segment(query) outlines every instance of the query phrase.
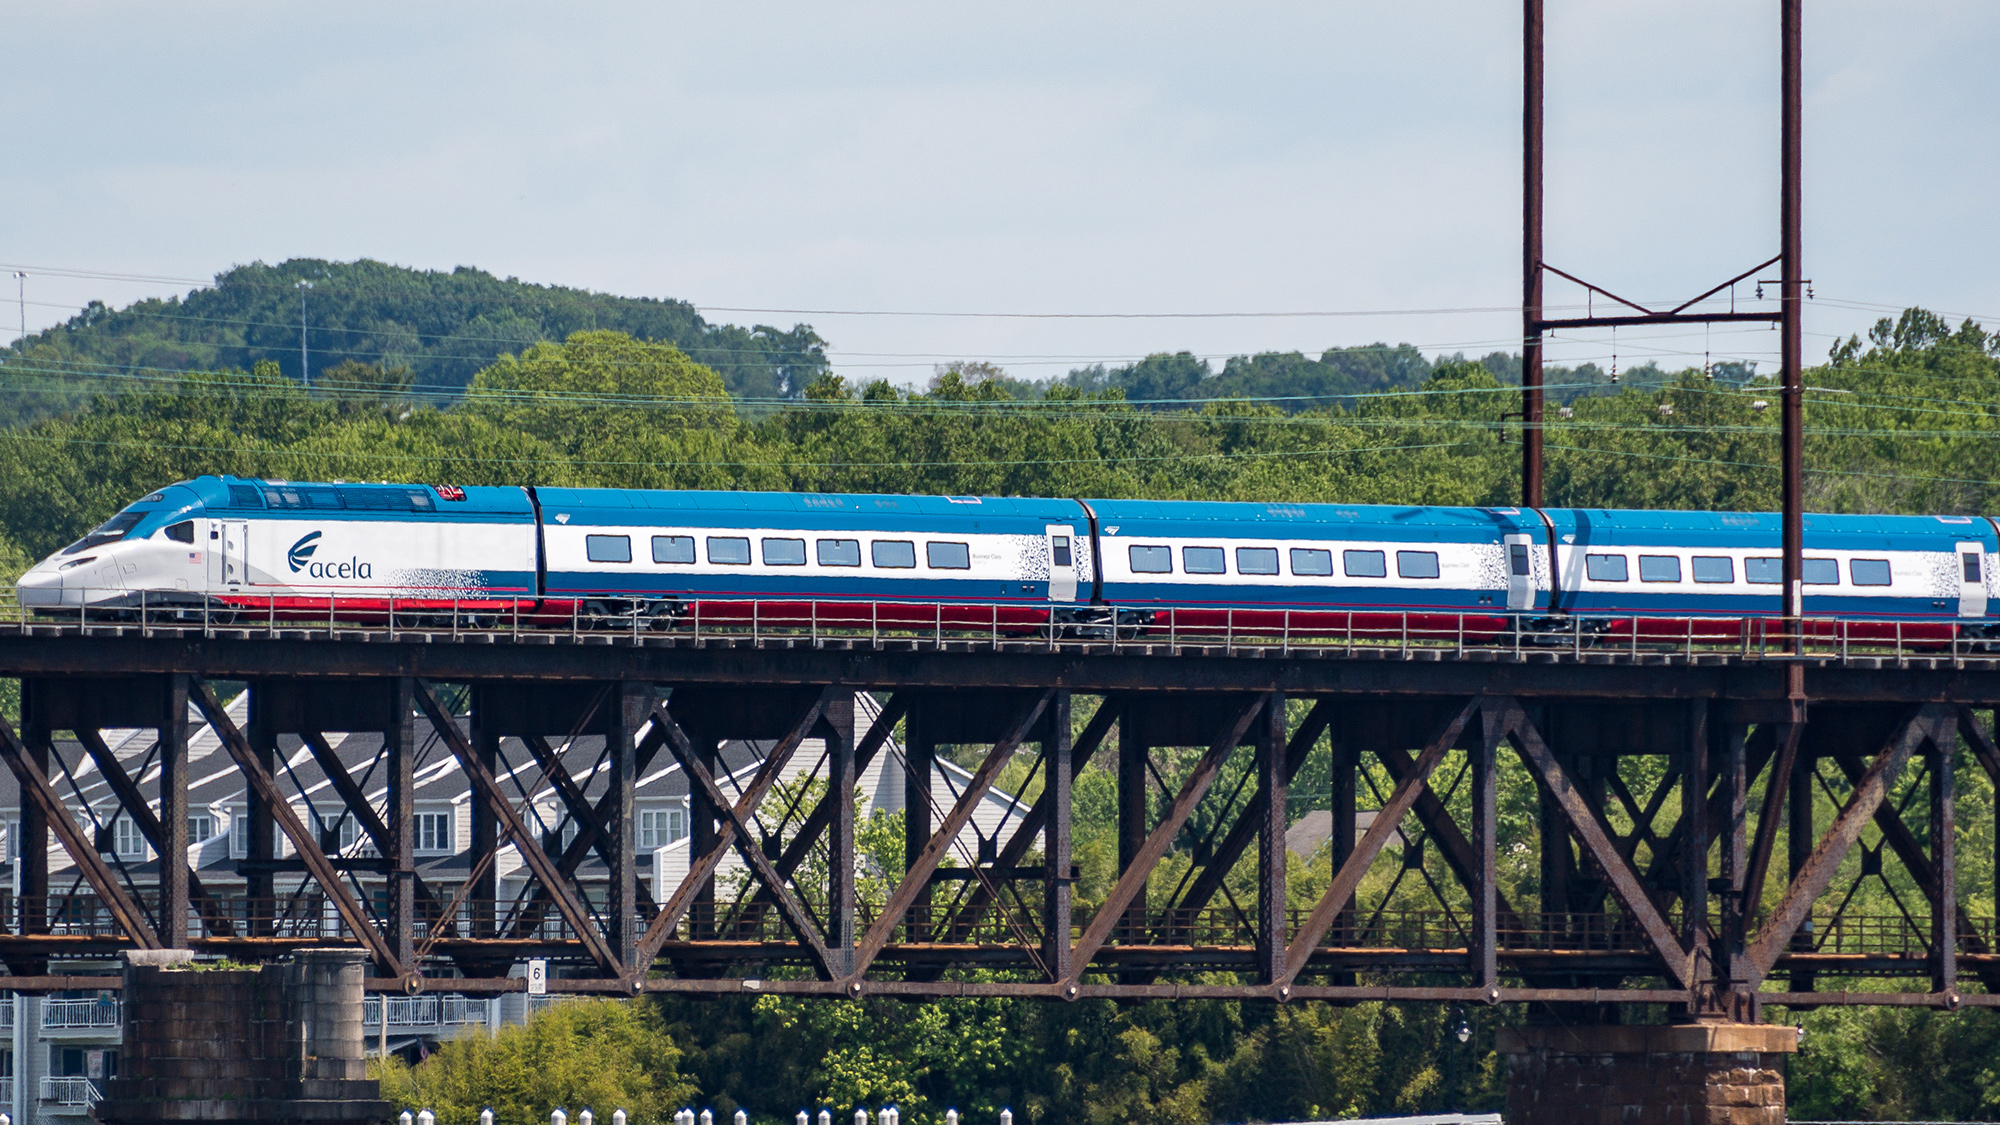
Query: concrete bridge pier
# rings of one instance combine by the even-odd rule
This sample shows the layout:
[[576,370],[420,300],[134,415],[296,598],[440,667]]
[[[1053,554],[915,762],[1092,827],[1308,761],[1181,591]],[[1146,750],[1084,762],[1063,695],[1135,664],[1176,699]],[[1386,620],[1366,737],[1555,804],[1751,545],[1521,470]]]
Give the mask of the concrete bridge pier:
[[1511,1125],[1782,1125],[1787,1117],[1783,1057],[1797,1050],[1797,1034],[1794,1028],[1761,1024],[1701,1023],[1684,1025],[1530,1027],[1502,1030],[1497,1046],[1508,1059],[1507,1122]]

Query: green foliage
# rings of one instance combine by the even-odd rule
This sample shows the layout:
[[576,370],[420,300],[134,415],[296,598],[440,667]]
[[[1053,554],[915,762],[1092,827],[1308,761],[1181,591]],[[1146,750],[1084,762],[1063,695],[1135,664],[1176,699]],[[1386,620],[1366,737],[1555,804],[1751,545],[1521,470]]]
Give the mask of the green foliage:
[[31,418],[73,407],[94,391],[123,388],[178,372],[247,369],[267,360],[294,382],[301,378],[301,297],[313,383],[348,362],[409,371],[410,382],[435,401],[446,402],[499,355],[519,352],[533,344],[599,328],[677,346],[717,372],[734,395],[763,399],[792,397],[825,367],[824,344],[807,325],[786,329],[710,325],[687,302],[625,297],[499,278],[466,266],[448,272],[407,269],[365,259],[347,263],[295,258],[275,266],[257,263],[223,271],[213,285],[177,298],[144,300],[116,312],[95,301],[77,316],[14,345],[4,357],[12,417]]
[[653,1005],[623,1001],[595,1000],[555,1004],[524,1025],[504,1028],[496,1036],[473,1030],[442,1045],[439,1050],[412,1068],[392,1056],[387,1065],[373,1064],[386,1099],[403,1107],[433,1109],[442,1125],[476,1125],[481,1109],[491,1106],[499,1122],[545,1122],[551,1109],[565,1107],[573,1116],[585,1107],[607,1122],[613,1109],[625,1108],[633,1125],[663,1125],[695,1092],[679,1071],[680,1054]]

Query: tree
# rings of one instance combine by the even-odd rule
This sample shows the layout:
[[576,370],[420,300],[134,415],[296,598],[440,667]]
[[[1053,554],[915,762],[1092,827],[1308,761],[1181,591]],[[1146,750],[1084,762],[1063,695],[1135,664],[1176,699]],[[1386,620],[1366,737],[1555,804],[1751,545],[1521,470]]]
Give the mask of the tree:
[[662,1125],[695,1095],[694,1087],[679,1073],[680,1049],[671,1041],[654,1005],[612,1000],[576,1001],[555,1004],[523,1025],[506,1027],[493,1037],[476,1030],[446,1043],[414,1068],[392,1056],[386,1065],[373,1064],[385,1098],[400,1106],[431,1109],[443,1125],[476,1125],[481,1109],[491,1106],[498,1121],[513,1123],[544,1121],[552,1109],[565,1106],[572,1114],[589,1107],[606,1122],[615,1109],[625,1109],[633,1125]]

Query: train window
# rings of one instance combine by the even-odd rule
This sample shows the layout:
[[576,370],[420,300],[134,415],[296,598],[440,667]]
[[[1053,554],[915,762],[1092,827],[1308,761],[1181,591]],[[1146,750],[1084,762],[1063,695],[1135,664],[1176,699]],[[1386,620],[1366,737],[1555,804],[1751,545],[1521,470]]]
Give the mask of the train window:
[[274,509],[306,509],[337,510],[346,507],[340,490],[330,486],[306,486],[285,485],[281,486],[267,486],[262,490],[267,507]]
[[1892,584],[1892,572],[1889,559],[1853,559],[1850,563],[1850,574],[1853,584],[1859,586],[1888,586]]
[[926,560],[928,568],[937,569],[970,569],[968,544],[961,542],[926,542]]
[[914,568],[916,564],[914,544],[910,541],[872,541],[871,546],[871,559],[873,566],[878,568],[899,569]]
[[1629,566],[1627,557],[1621,554],[1587,554],[1586,559],[1586,574],[1589,580],[1601,582],[1624,582],[1629,580]]
[[238,484],[229,486],[230,502],[231,506],[241,508],[260,508],[264,507],[263,501],[258,489],[252,485],[243,485]]
[[[1384,551],[1356,550],[1345,550],[1343,557],[1344,574],[1350,577],[1386,577],[1386,557]],[[1330,557],[1327,570],[1312,572],[1301,571],[1299,565],[1301,552],[1295,549],[1292,553],[1293,573],[1330,573]]]
[[1226,551],[1219,547],[1183,547],[1183,572],[1190,574],[1227,574]]
[[1962,558],[1964,582],[1981,582],[1981,574],[1980,555],[1975,553],[1962,553]]
[[659,564],[691,564],[695,562],[695,549],[693,536],[652,536],[652,560]]
[[819,565],[834,567],[859,567],[861,563],[859,541],[850,539],[821,539],[816,541],[816,554]]
[[345,507],[351,510],[404,511],[430,512],[436,510],[427,488],[419,487],[339,486],[338,493]]
[[1726,584],[1734,582],[1734,563],[1732,558],[1717,556],[1693,556],[1691,569],[1693,579],[1696,583],[1713,584]]
[[1803,567],[1802,578],[1803,585],[1838,585],[1840,581],[1838,561],[1830,558],[1807,558],[1802,560]]
[[1639,559],[1640,578],[1642,582],[1680,582],[1682,577],[1681,561],[1678,556],[1641,555]]
[[1131,571],[1135,573],[1171,573],[1173,568],[1171,548],[1164,545],[1131,545],[1128,550]]
[[75,543],[65,548],[61,553],[66,556],[123,539],[143,517],[143,513],[126,511],[116,514]]
[[174,541],[191,544],[194,542],[194,522],[189,520],[170,525],[163,530],[167,538]]
[[1062,567],[1073,566],[1070,536],[1050,536],[1052,565]]
[[751,562],[750,551],[750,543],[748,537],[707,537],[707,554],[709,563],[721,565],[747,565]]
[[1762,585],[1782,585],[1782,559],[1774,557],[1754,557],[1746,559],[1744,569],[1746,583]]
[[1509,543],[1508,548],[1509,569],[1512,576],[1528,576],[1531,572],[1530,558],[1528,551],[1528,545],[1524,543]]
[[630,563],[631,559],[631,550],[630,537],[625,535],[586,535],[586,552],[588,561],[597,562]]
[[1407,579],[1435,579],[1439,577],[1439,561],[1437,552],[1425,551],[1397,551],[1397,564],[1399,577]]
[[801,539],[785,538],[764,538],[761,543],[763,563],[769,566],[803,566],[806,562],[805,540]]
[[1249,575],[1275,575],[1279,573],[1278,551],[1274,548],[1256,548],[1238,547],[1236,551],[1237,573]]

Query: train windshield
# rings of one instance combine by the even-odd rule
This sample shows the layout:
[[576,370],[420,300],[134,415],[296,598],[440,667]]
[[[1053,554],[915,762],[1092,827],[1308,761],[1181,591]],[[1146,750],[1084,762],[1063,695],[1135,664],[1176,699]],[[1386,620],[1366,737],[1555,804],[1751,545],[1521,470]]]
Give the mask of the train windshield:
[[117,514],[62,551],[62,555],[71,555],[122,539],[143,517],[144,513],[128,511]]

